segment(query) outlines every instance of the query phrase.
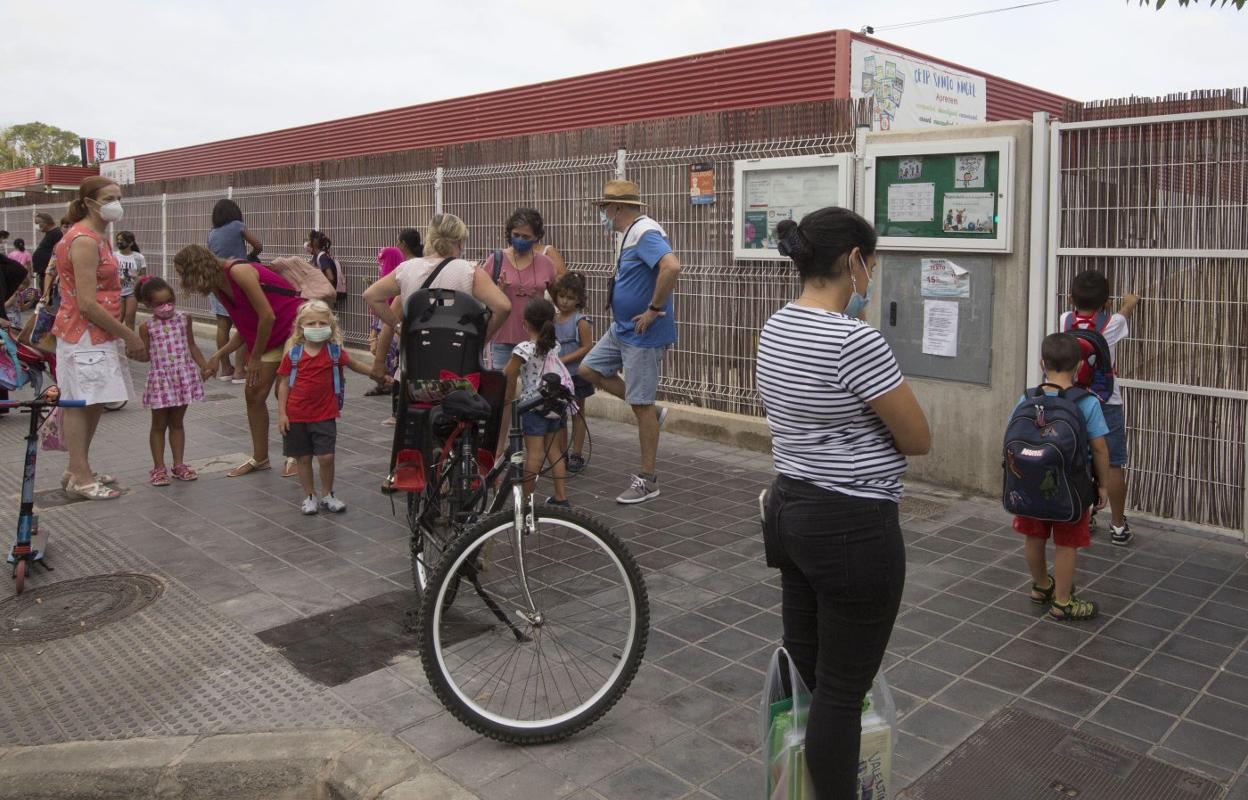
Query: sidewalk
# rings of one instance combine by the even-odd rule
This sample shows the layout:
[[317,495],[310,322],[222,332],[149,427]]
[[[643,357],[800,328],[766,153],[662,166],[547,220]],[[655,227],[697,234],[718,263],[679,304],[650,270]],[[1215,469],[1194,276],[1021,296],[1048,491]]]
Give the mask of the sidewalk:
[[[47,644],[0,645],[0,746],[225,732],[348,728],[393,734],[481,798],[762,798],[757,701],[767,660],[780,635],[778,575],[763,564],[755,498],[771,476],[768,457],[667,433],[660,448],[661,498],[634,508],[613,503],[637,454],[634,429],[594,419],[592,462],[570,488],[574,504],[608,518],[647,572],[653,626],[643,668],[619,705],[590,730],[559,744],[521,749],[481,739],[450,717],[431,695],[405,623],[410,575],[403,512],[377,491],[389,448],[388,399],[359,397],[366,383],[352,375],[339,432],[338,494],[350,507],[344,515],[300,516],[298,485],[274,471],[228,480],[224,471],[248,455],[241,387],[210,381],[207,401],[188,413],[188,457],[202,468],[199,482],[158,489],[146,484],[148,414],[136,404],[104,417],[93,453],[94,467],[118,476],[130,491],[119,502],[66,504],[57,484],[65,456],[42,455],[37,488],[54,571],[30,580],[32,589],[79,576],[126,572],[153,574],[168,582],[163,595],[147,609],[112,625]],[[885,662],[902,717],[893,772],[900,787],[918,778],[1002,707],[1013,706],[1228,784],[1243,774],[1248,749],[1248,573],[1241,544],[1201,535],[1154,531],[1141,524],[1132,548],[1112,548],[1102,535],[1081,558],[1078,582],[1104,608],[1104,618],[1084,627],[1050,622],[1028,601],[1019,538],[998,506],[988,501],[917,495],[902,505],[909,569],[905,601]],[[0,420],[0,448],[11,454],[0,471],[0,490],[15,508],[23,421]]]

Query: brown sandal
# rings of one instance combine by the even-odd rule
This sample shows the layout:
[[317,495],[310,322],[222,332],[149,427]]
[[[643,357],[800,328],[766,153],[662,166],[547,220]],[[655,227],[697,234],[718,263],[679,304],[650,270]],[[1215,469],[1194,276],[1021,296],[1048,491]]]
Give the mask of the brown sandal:
[[246,459],[246,461],[227,472],[227,477],[233,478],[245,476],[254,472],[270,470],[272,466],[268,458],[262,461],[257,461],[253,458]]
[[295,477],[298,473],[298,468],[296,459],[288,457],[285,461],[281,475],[284,478]]

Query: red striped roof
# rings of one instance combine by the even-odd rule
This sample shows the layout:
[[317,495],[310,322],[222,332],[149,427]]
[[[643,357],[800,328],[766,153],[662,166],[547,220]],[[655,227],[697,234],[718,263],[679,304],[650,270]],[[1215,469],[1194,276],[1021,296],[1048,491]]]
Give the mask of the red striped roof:
[[99,174],[98,166],[87,167],[56,165],[45,165],[26,167],[0,173],[0,191],[44,191],[53,187],[67,187],[76,188],[85,178]]
[[[842,29],[727,49],[558,80],[135,156],[136,180],[141,182],[409,150],[481,140],[575,129],[681,115],[839,98],[849,96],[850,44],[852,37],[891,46]],[[1025,118],[1035,110],[1059,111],[1064,98],[965,68],[957,68],[988,78],[988,120]],[[895,49],[940,63],[958,66],[901,48]]]

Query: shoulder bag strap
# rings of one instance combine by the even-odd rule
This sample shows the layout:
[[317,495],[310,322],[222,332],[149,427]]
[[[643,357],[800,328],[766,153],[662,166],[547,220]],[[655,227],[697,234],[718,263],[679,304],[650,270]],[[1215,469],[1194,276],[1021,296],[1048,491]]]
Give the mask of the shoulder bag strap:
[[492,273],[492,280],[497,285],[499,281],[503,264],[503,254],[501,250],[496,250],[493,255],[494,261]]
[[420,287],[422,290],[431,288],[432,284],[444,269],[455,258],[451,257],[448,257],[438,264],[434,269],[427,277]]
[[330,342],[327,348],[331,359],[331,368],[333,379],[333,386],[335,395],[339,402],[340,409],[343,404],[343,377],[342,368],[339,362],[342,350],[337,343]]

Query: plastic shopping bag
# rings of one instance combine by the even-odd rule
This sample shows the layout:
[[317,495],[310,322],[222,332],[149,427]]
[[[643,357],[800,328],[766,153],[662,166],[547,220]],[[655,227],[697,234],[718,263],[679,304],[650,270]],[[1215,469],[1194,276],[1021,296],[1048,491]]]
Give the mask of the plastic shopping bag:
[[761,720],[768,800],[814,800],[815,796],[805,764],[804,740],[811,696],[785,649],[781,647],[774,652],[768,671],[762,697]]
[[68,451],[68,446],[64,435],[63,418],[63,409],[58,406],[52,410],[40,429],[40,447],[46,451]]

